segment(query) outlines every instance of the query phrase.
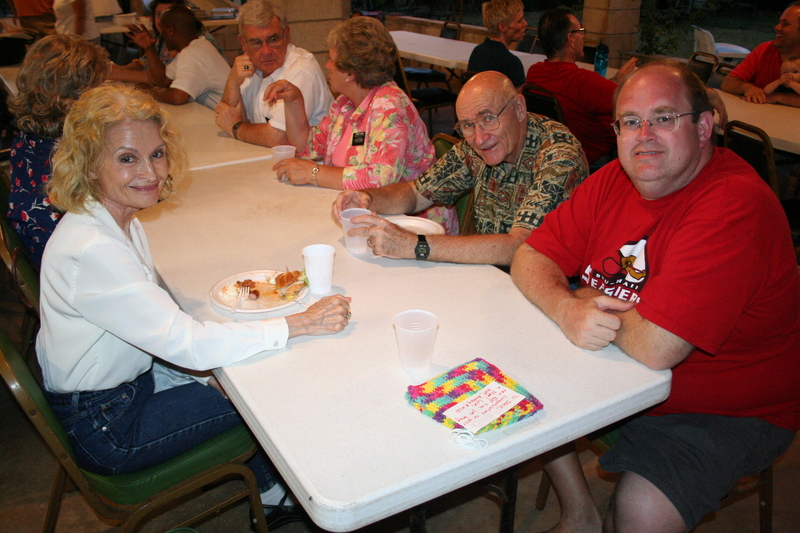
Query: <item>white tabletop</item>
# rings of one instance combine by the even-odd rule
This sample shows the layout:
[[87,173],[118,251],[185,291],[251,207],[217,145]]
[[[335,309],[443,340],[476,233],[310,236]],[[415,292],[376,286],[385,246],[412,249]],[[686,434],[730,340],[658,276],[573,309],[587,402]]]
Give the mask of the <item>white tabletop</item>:
[[[401,57],[453,69],[467,70],[470,55],[477,44],[458,40],[449,39],[406,31],[390,31]],[[546,56],[541,54],[533,54],[510,50],[513,54],[521,59],[525,74],[532,64],[546,60]],[[593,65],[579,62],[580,67],[593,70]]]
[[188,149],[190,170],[195,170],[211,168],[239,163],[272,159],[271,149],[237,140],[221,130],[215,123],[214,111],[196,102],[191,102],[179,106],[169,105],[165,106],[174,119],[183,136],[184,141]]
[[[129,32],[127,26],[122,26],[116,25],[113,20],[110,21],[96,22],[100,33],[104,35]],[[215,28],[223,26],[234,25],[238,25],[238,19],[205,19],[201,21],[206,28]],[[149,16],[139,16],[136,23],[152,29],[152,18]]]
[[[209,304],[208,288],[225,276],[252,269],[302,269],[301,248],[312,243],[328,243],[335,247],[334,291],[352,297],[352,321],[345,331],[331,336],[291,339],[286,350],[260,355],[246,363],[215,371],[220,381],[282,475],[317,525],[332,531],[350,531],[412,507],[504,469],[659,402],[669,394],[671,373],[651,371],[612,346],[600,352],[583,351],[568,342],[559,329],[520,294],[508,275],[491,266],[422,263],[351,255],[343,246],[341,230],[328,216],[336,191],[279,183],[261,162],[193,172],[191,181],[166,201],[141,213],[159,274],[182,308],[200,320],[227,320]],[[391,320],[400,311],[416,308],[427,309],[441,318],[434,355],[434,375],[480,356],[496,365],[542,401],[545,409],[530,419],[484,435],[490,446],[480,451],[461,449],[449,440],[449,430],[410,407],[403,396],[412,380],[400,368]],[[284,312],[301,311],[296,305]]]
[[0,67],[0,75],[9,95],[17,95],[17,86],[16,82],[21,68],[21,66],[8,66],[4,67]]
[[800,155],[800,108],[774,104],[756,104],[745,101],[740,96],[727,93],[721,90],[717,90],[725,104],[729,120],[738,120],[762,128],[770,137],[775,149]]

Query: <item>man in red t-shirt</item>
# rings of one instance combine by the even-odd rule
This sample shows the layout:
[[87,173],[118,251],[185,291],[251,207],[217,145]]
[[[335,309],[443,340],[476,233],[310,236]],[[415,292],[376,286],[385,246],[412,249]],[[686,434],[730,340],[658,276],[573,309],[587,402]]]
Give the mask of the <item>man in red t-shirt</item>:
[[766,85],[780,78],[780,68],[782,63],[792,57],[800,56],[800,1],[794,1],[784,12],[775,28],[776,36],[774,40],[760,44],[723,81],[720,89],[733,94],[741,94],[747,101],[757,103],[776,103],[800,107],[800,95],[793,92],[777,92],[767,95],[763,90]]
[[[606,530],[675,532],[690,530],[707,514],[719,508],[720,501],[740,477],[761,472],[789,447],[800,422],[800,283],[788,223],[776,196],[756,172],[732,151],[713,147],[714,121],[705,87],[694,74],[675,62],[651,62],[628,78],[617,92],[614,123],[619,158],[591,176],[533,232],[516,253],[511,270],[513,280],[527,298],[555,321],[574,344],[595,351],[613,342],[634,359],[656,370],[672,369],[672,392],[665,402],[623,424],[615,445],[599,461],[604,470],[622,473],[605,520]],[[574,448],[556,451],[545,466],[562,506],[561,522],[554,531],[600,531],[601,517],[590,496]],[[579,288],[571,290],[567,277],[578,277]]]
[[547,61],[536,63],[529,68],[526,81],[542,87],[555,94],[564,113],[567,127],[580,141],[589,162],[593,164],[616,148],[616,138],[611,127],[613,108],[613,94],[619,81],[635,69],[636,58],[633,58],[620,68],[612,81],[594,72],[578,67],[576,63],[584,57],[584,40],[585,30],[575,16],[567,9],[557,8],[546,11],[539,20],[538,37],[547,56]]

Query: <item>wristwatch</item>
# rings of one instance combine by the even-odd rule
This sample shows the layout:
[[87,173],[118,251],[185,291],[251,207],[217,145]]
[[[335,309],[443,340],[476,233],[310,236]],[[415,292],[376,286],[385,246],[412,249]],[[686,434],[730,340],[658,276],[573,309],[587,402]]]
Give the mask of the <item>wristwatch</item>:
[[234,139],[238,140],[237,133],[241,125],[245,123],[245,121],[242,121],[238,122],[232,126],[232,135]]
[[418,235],[418,240],[417,244],[415,248],[415,254],[416,260],[421,261],[427,260],[430,253],[430,247],[428,243],[425,235]]

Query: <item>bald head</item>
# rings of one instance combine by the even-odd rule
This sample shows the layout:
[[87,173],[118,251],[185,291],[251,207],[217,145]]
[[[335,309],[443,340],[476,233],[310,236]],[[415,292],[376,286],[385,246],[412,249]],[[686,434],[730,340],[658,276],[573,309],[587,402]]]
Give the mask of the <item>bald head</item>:
[[[495,71],[485,71],[475,75],[466,83],[459,94],[456,104],[456,111],[459,121],[460,128],[467,142],[481,157],[488,165],[493,166],[504,162],[514,164],[523,148],[527,129],[527,112],[523,95],[518,94],[511,81],[507,76]],[[493,116],[495,120],[485,120]]]
[[458,110],[478,98],[492,96],[499,100],[507,101],[514,96],[517,92],[510,79],[502,73],[495,71],[485,71],[476,74],[468,80],[459,93],[456,104],[457,115],[461,118],[461,114]]

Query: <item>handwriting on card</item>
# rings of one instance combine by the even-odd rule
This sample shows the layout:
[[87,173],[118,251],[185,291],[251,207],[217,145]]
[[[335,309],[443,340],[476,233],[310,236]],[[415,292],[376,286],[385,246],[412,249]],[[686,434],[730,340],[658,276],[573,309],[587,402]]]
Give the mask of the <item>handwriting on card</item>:
[[445,411],[445,415],[475,434],[479,430],[511,409],[525,397],[497,382],[493,381],[467,399],[456,404]]

